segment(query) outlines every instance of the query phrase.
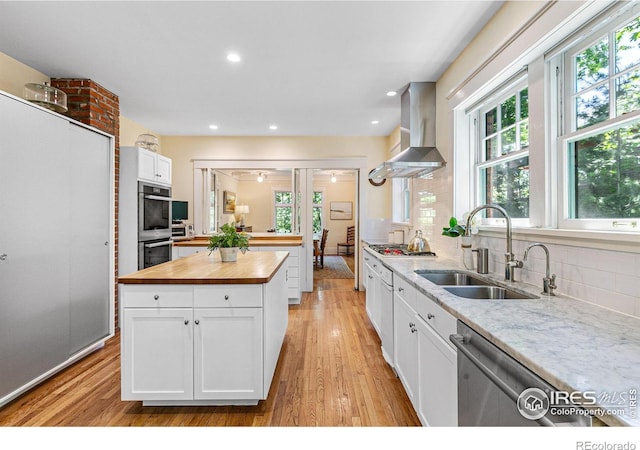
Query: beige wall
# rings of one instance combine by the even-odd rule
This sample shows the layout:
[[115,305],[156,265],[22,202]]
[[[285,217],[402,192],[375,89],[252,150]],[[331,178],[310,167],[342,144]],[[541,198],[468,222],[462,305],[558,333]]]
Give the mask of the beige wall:
[[24,98],[24,85],[27,83],[36,83],[41,84],[45,82],[50,82],[50,77],[47,76],[26,65],[25,65],[5,54],[0,53],[0,90],[4,91],[21,98]]
[[[370,170],[388,158],[388,137],[225,137],[202,137],[162,136],[162,153],[173,160],[173,194],[175,198],[186,199],[193,204],[193,159],[253,159],[260,160],[321,159],[359,157],[367,157],[367,169]],[[373,187],[367,183],[366,200],[364,207],[365,216],[369,218],[389,218],[391,198],[389,183],[381,187]]]
[[120,116],[120,146],[134,146],[137,139],[140,134],[151,134],[159,138],[159,146],[158,153],[162,154],[162,139],[159,134],[123,116]]

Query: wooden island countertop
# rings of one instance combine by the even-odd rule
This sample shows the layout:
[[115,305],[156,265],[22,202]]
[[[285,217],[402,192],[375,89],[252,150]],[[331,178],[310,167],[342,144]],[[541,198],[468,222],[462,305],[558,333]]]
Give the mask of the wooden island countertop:
[[[257,233],[248,233],[251,237],[249,240],[249,247],[277,247],[298,246],[302,246],[302,236],[298,235],[255,232]],[[204,247],[208,246],[209,240],[209,236],[198,235],[191,239],[179,240],[175,240],[173,245],[177,247]]]
[[244,254],[238,253],[237,262],[221,262],[218,250],[211,253],[203,252],[164,263],[118,278],[120,284],[258,284],[267,283],[276,273],[288,256],[288,251],[264,252],[254,252],[248,251]]

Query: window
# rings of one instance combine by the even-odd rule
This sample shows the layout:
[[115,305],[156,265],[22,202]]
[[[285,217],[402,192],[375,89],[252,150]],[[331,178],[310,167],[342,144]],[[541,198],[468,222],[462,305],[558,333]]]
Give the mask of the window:
[[634,220],[640,218],[640,16],[636,15],[622,17],[607,28],[590,35],[564,53],[564,91],[559,100],[565,102],[565,116],[562,123],[561,146],[563,156],[565,196],[561,213],[563,227],[601,229],[636,228]]
[[281,233],[292,233],[292,221],[293,199],[291,191],[275,191],[275,212],[274,216],[275,220],[275,231]]
[[[291,191],[274,191],[274,197],[275,201],[274,204],[275,212],[274,216],[275,220],[275,228],[277,232],[288,233],[292,233],[292,221],[293,199]],[[313,221],[313,233],[318,234],[322,231],[323,223],[323,191],[313,191],[313,205],[312,209]]]
[[409,178],[392,178],[392,214],[393,222],[398,223],[410,223],[411,189],[411,183]]
[[[479,124],[477,150],[475,160],[476,184],[476,196],[480,204],[496,204],[504,208],[513,219],[527,219],[529,215],[529,100],[526,82],[521,76],[517,83],[488,96],[481,102],[482,106],[471,113],[475,124]],[[493,217],[494,210],[487,210],[487,217]]]

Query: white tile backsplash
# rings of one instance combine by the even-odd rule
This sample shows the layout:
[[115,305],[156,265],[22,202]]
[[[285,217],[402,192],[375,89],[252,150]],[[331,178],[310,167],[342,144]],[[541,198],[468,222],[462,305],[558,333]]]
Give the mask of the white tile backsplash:
[[[556,275],[557,292],[627,314],[633,315],[640,318],[640,254],[569,246],[557,244],[545,244],[550,252],[550,273]],[[532,248],[523,268],[516,271],[516,279],[542,288],[542,280],[546,271],[546,258],[543,248]],[[489,272],[501,275],[504,271],[505,239],[496,237],[476,236],[474,239],[473,248],[485,247],[490,249]],[[522,260],[524,249],[533,242],[513,240],[513,250],[518,260]],[[451,257],[462,258],[462,251],[458,247]],[[473,261],[475,266],[476,257],[474,253]]]

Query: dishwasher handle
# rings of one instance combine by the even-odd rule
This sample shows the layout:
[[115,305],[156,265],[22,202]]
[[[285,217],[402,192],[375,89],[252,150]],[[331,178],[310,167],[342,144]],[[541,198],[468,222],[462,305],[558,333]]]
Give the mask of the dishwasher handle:
[[[465,345],[465,336],[458,334],[452,334],[449,338],[455,347],[465,356],[499,388],[510,398],[517,404],[519,396],[519,394],[515,391],[476,357]],[[555,427],[555,423],[545,416],[543,416],[535,421],[547,426]]]

